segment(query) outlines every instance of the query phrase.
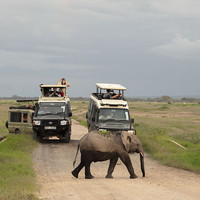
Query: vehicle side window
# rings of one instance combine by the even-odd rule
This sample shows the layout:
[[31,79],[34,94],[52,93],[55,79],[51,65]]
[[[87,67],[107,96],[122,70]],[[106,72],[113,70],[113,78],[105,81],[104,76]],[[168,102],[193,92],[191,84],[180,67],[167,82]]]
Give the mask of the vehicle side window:
[[23,113],[23,123],[27,123],[28,121],[28,113]]
[[67,102],[65,112],[67,115],[71,112],[70,102]]
[[94,101],[90,100],[89,109],[89,113],[91,114],[93,106],[93,102]]
[[68,112],[71,112],[71,109],[70,102],[67,103]]
[[21,122],[22,114],[23,113],[17,112],[11,112],[10,117],[10,122]]
[[97,108],[96,105],[94,105],[92,111],[92,118],[95,118],[96,119],[97,112]]

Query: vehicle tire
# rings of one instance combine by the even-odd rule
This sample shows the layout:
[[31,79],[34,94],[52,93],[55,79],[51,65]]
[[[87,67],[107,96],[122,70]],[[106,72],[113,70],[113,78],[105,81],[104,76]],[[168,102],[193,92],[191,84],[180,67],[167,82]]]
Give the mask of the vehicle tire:
[[39,135],[37,137],[38,141],[42,143],[43,141],[43,136]]
[[33,135],[33,139],[36,140],[38,139],[37,131],[36,133],[34,130]]
[[8,121],[6,121],[5,125],[8,130]]
[[15,129],[15,134],[20,134],[21,133],[19,129]]
[[64,141],[65,143],[69,143],[71,136],[70,132],[68,131],[66,131],[64,137]]

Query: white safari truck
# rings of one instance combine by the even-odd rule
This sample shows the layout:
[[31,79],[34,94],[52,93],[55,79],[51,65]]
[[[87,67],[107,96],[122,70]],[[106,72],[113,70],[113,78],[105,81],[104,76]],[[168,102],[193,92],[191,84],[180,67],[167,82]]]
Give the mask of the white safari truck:
[[40,86],[41,90],[41,95],[39,98],[38,103],[36,106],[35,113],[33,119],[33,130],[36,138],[37,137],[41,142],[44,138],[48,138],[52,136],[55,136],[63,140],[67,143],[70,141],[71,133],[71,118],[72,114],[70,104],[70,100],[66,92],[66,86],[64,85],[45,85],[41,84]]
[[134,121],[135,120],[130,118],[130,116],[128,104],[124,96],[126,89],[125,87],[119,84],[97,83],[96,84],[96,92],[91,94],[90,99],[88,110],[88,111],[86,115],[88,130],[90,127],[98,129],[96,130],[117,131],[125,130],[135,134],[136,134],[136,132],[133,126]]

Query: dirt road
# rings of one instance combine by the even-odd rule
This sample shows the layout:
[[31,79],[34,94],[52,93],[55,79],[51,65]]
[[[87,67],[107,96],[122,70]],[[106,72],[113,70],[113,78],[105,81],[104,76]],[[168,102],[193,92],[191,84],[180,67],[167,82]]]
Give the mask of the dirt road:
[[[40,184],[40,189],[37,195],[40,199],[65,200],[97,200],[125,200],[153,200],[157,199],[162,200],[199,200],[200,196],[200,175],[181,170],[176,169],[159,165],[158,163],[152,160],[146,155],[145,159],[146,177],[142,178],[139,162],[139,154],[130,155],[135,171],[139,178],[137,179],[129,179],[129,175],[127,170],[121,162],[118,163],[113,174],[114,179],[108,179],[104,178],[106,174],[108,166],[108,162],[103,162],[93,163],[91,166],[91,171],[95,178],[88,180],[84,179],[84,170],[81,171],[78,179],[74,178],[71,174],[73,168],[72,165],[77,147],[78,141],[88,130],[75,121],[73,121],[72,132],[72,138],[71,142],[67,144],[54,140],[39,145],[39,147],[33,152],[33,160],[35,168],[37,172],[38,183]],[[78,164],[80,156],[76,159]]]

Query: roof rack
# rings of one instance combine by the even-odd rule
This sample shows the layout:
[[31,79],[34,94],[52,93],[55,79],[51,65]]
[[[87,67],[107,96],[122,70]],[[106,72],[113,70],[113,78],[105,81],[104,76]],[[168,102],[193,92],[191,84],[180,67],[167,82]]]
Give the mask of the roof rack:
[[106,89],[119,90],[123,90],[123,91],[127,89],[123,86],[119,84],[115,84],[105,83],[96,83],[96,86],[101,89]]
[[19,103],[24,102],[29,102],[38,101],[38,99],[19,99],[15,101]]
[[112,100],[125,100],[124,95],[125,90],[126,92],[126,88],[123,86],[119,84],[102,83],[96,83],[97,88],[96,93],[93,93],[94,97],[95,95],[98,100],[104,99],[104,95],[106,94],[105,92],[107,91],[104,91],[110,89],[110,91],[114,92],[114,90],[118,90],[118,93],[122,95],[121,96],[120,99],[109,99]]
[[48,85],[40,84],[40,87],[43,88],[49,88],[47,87],[52,88],[66,88],[66,85]]

